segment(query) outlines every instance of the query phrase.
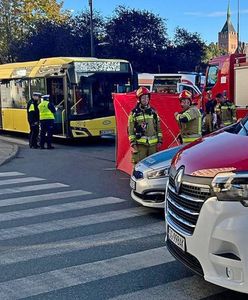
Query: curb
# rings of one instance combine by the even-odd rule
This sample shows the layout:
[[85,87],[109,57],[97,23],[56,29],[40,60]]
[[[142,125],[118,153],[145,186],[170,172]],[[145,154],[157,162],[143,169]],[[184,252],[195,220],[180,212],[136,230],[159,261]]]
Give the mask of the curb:
[[12,150],[11,154],[1,160],[0,161],[0,166],[1,166],[15,158],[17,156],[19,151],[19,147],[15,144],[13,144],[5,142],[5,143],[10,145],[12,146]]

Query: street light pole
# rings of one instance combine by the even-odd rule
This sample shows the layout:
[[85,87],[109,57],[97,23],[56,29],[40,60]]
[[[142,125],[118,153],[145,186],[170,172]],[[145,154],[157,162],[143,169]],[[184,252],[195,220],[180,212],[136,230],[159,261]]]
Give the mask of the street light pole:
[[94,52],[94,46],[93,31],[93,7],[92,7],[93,5],[92,4],[93,0],[89,0],[90,14],[90,31],[91,47],[91,57],[94,57],[95,53]]

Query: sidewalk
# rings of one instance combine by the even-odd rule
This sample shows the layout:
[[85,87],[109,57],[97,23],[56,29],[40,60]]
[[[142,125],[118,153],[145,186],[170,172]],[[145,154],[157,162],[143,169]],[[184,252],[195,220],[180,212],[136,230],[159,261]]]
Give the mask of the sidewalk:
[[17,155],[18,151],[18,146],[16,144],[10,143],[4,141],[0,139],[0,166],[14,158]]

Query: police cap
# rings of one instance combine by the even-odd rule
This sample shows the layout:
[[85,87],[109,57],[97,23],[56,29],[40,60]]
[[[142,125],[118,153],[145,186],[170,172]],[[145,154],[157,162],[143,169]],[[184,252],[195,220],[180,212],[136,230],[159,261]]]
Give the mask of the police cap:
[[49,100],[50,99],[50,95],[46,94],[48,95],[43,95],[42,98],[44,100]]
[[41,97],[42,94],[39,92],[33,92],[32,94],[33,96],[37,96]]

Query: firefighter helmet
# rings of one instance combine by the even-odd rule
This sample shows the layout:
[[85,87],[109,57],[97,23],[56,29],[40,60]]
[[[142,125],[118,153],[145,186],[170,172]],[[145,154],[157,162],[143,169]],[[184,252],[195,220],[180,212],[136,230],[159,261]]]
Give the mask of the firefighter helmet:
[[150,91],[145,87],[141,86],[141,88],[140,86],[136,92],[136,96],[139,100],[140,98],[140,97],[144,95],[149,95],[150,97]]
[[187,90],[183,90],[179,95],[179,99],[180,101],[184,99],[190,99],[188,100],[192,101],[192,93]]

